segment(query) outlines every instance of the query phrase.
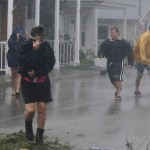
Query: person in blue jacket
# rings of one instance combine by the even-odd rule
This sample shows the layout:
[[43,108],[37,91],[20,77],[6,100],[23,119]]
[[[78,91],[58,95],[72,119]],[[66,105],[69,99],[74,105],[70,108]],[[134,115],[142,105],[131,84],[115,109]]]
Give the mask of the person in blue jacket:
[[11,69],[11,76],[12,74],[11,78],[12,90],[11,96],[20,95],[20,85],[21,77],[17,72],[18,67],[19,59],[20,48],[22,44],[25,40],[25,37],[26,33],[22,26],[19,26],[19,25],[15,27],[9,39],[8,40],[8,50],[7,55],[8,67],[12,68]]

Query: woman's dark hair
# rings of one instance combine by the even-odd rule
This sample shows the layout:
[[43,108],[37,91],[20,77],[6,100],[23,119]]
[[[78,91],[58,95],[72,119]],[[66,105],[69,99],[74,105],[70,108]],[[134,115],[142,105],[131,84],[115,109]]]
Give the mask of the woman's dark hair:
[[115,30],[118,34],[119,32],[119,28],[115,26],[111,28],[110,31]]
[[43,26],[37,26],[33,28],[32,28],[31,32],[31,36],[34,37],[37,35],[43,37],[41,38],[45,38],[45,30]]

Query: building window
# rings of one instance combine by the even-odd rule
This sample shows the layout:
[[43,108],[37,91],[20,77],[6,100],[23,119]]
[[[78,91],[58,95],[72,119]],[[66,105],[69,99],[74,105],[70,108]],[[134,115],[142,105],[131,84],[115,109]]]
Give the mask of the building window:
[[108,34],[109,31],[109,27],[105,25],[101,25],[99,26],[98,27],[98,39],[103,40],[103,39],[107,39],[108,37],[109,32]]
[[81,46],[84,47],[85,45],[85,32],[82,32],[81,35]]
[[64,40],[69,40],[69,17],[64,17]]
[[35,17],[35,1],[33,0],[28,0],[28,16],[27,14],[28,18],[29,19],[34,19]]

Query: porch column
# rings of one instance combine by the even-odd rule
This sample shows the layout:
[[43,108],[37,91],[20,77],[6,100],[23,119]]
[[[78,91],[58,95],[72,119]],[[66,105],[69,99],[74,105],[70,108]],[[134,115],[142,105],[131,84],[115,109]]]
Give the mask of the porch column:
[[79,56],[80,46],[80,9],[81,1],[80,0],[76,0],[76,32],[75,47],[75,56],[74,65],[76,66],[80,64]]
[[[8,7],[7,22],[7,41],[12,33],[13,27],[13,9],[14,1],[12,0],[8,0]],[[11,74],[10,71],[10,67],[9,69],[8,65],[6,60],[5,63],[6,75],[10,75]],[[7,49],[5,50],[8,50],[8,46],[4,47]]]
[[124,17],[123,30],[124,31],[123,34],[123,38],[127,39],[126,38],[126,34],[127,24],[127,11],[128,10],[124,9]]
[[55,55],[56,59],[55,68],[57,70],[59,70],[59,24],[60,20],[59,20],[60,6],[60,0],[55,0],[55,32],[54,47]]
[[98,10],[99,9],[95,8],[94,14],[94,18],[95,22],[94,20],[95,24],[95,30],[94,28],[95,32],[95,47],[94,56],[97,56],[98,50]]
[[35,0],[35,26],[41,25],[40,24],[40,0]]
[[8,0],[8,8],[7,21],[7,40],[8,40],[12,32],[13,28],[13,15],[12,10],[13,12],[13,2],[14,4],[13,0]]

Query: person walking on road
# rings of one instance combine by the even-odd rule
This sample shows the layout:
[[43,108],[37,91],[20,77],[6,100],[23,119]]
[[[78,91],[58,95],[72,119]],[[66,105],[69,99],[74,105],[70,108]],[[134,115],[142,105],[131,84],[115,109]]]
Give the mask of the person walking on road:
[[32,29],[30,39],[24,42],[23,46],[22,44],[22,49],[20,53],[19,60],[19,71],[18,71],[22,76],[21,85],[21,89],[23,97],[25,104],[25,111],[24,115],[25,119],[25,131],[26,137],[29,141],[33,141],[34,140],[34,136],[33,131],[32,122],[36,112],[37,110],[37,124],[36,143],[38,144],[42,144],[44,143],[43,138],[44,128],[46,120],[46,111],[48,103],[48,102],[52,101],[51,93],[51,89],[50,82],[48,74],[53,68],[55,63],[55,59],[54,52],[50,45],[44,39],[45,35],[44,32],[44,27],[42,26],[37,26]]
[[111,82],[115,88],[116,89],[115,96],[115,100],[121,100],[122,83],[123,79],[124,67],[124,60],[128,55],[128,65],[130,68],[133,64],[132,48],[131,47],[128,41],[124,40],[126,39],[119,38],[119,34],[120,35],[118,27],[114,27],[110,29],[110,34],[111,38],[110,39],[106,39],[101,45],[99,49],[98,55],[99,57],[102,55],[106,57],[107,59],[107,71]]
[[134,91],[135,96],[141,96],[141,91],[139,89],[140,84],[141,80],[142,77],[145,69],[147,69],[149,76],[150,74],[150,25],[148,30],[149,31],[147,31],[141,35],[136,44],[134,48],[133,47],[133,52],[136,63],[137,73],[137,75],[135,83],[135,93]]
[[22,26],[16,26],[13,31],[8,41],[8,50],[7,55],[8,67],[12,68],[11,69],[11,75],[12,75],[11,77],[12,91],[11,95],[13,96],[20,95],[20,85],[21,77],[17,72],[19,60],[19,56],[20,50],[22,44],[25,40],[26,36],[25,38],[26,34],[25,31]]

